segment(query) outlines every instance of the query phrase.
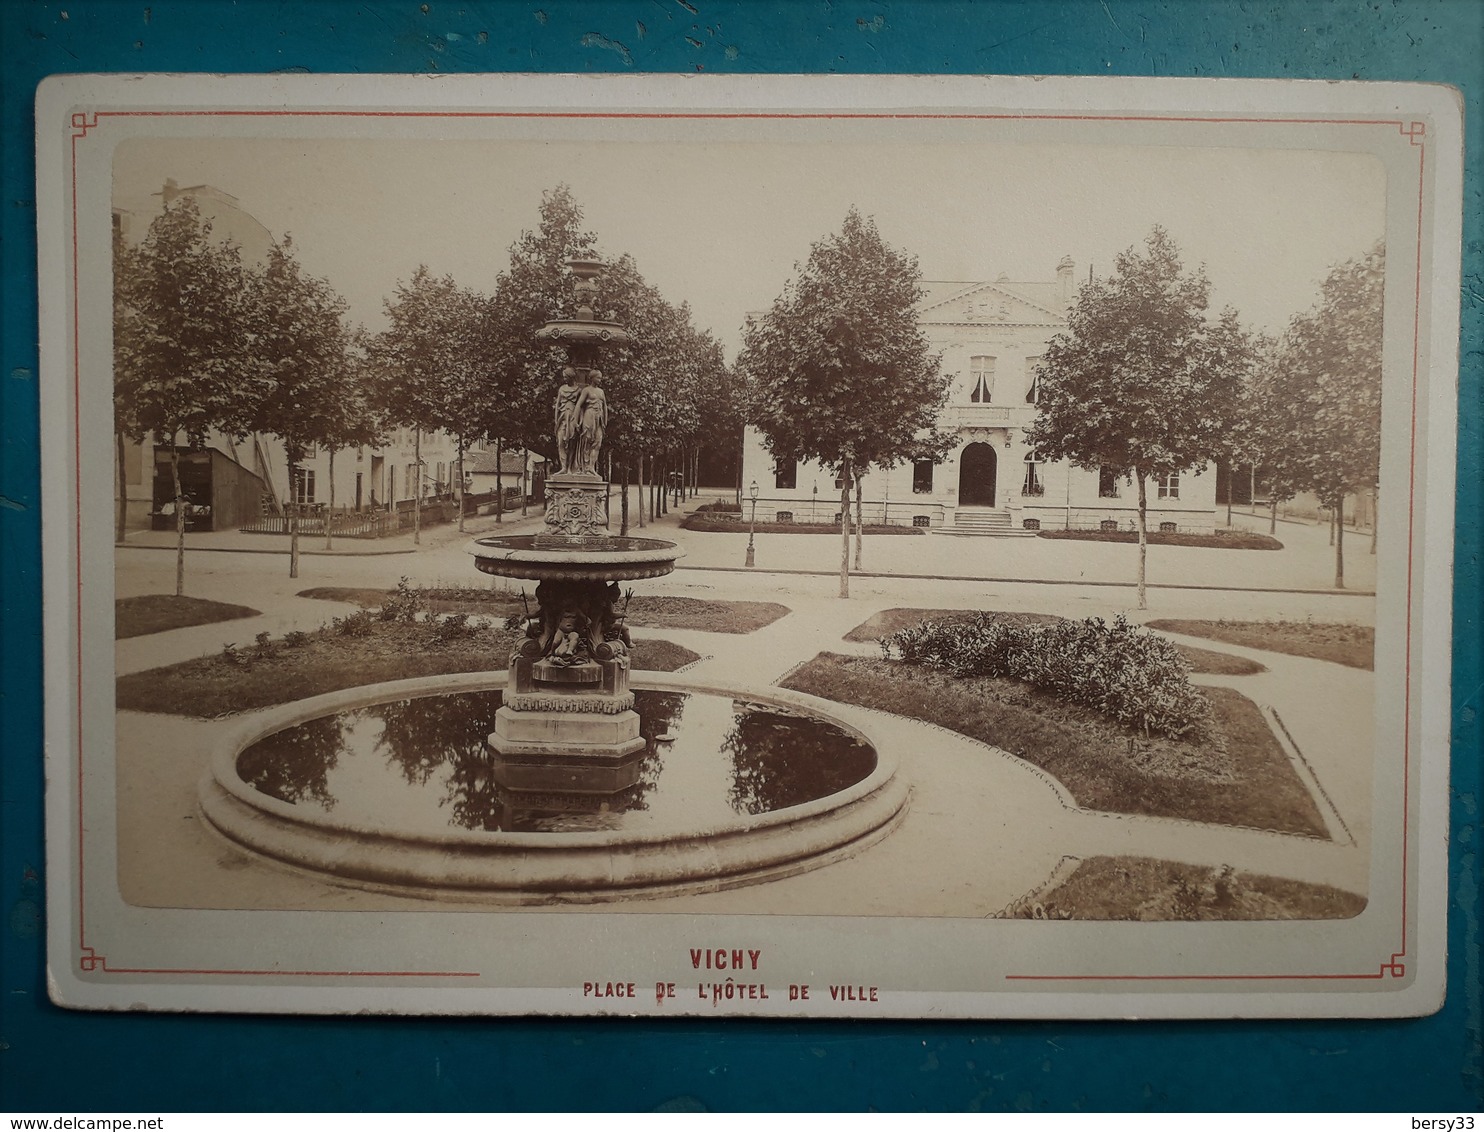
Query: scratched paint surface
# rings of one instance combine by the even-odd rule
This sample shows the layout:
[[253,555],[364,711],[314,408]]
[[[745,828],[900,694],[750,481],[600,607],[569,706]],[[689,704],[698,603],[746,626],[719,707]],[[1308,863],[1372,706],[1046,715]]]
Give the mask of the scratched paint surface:
[[[579,1107],[676,1111],[779,1108],[1047,1110],[1410,1109],[1438,1114],[1482,1106],[1479,854],[1481,659],[1479,555],[1484,414],[1484,268],[1478,164],[1484,71],[1484,6],[1468,0],[1211,3],[1057,0],[977,7],[939,2],[801,2],[784,5],[677,0],[635,2],[230,4],[224,1],[16,3],[0,4],[4,291],[0,319],[0,622],[5,638],[0,660],[0,907],[0,1108],[15,1110],[448,1109]],[[49,72],[142,71],[453,73],[471,71],[951,72],[1402,79],[1454,83],[1467,97],[1463,331],[1455,632],[1453,817],[1448,1004],[1439,1016],[1399,1022],[1085,1024],[925,1023],[670,1023],[118,1016],[65,1013],[45,1002],[42,955],[39,592],[35,270],[31,95]]]

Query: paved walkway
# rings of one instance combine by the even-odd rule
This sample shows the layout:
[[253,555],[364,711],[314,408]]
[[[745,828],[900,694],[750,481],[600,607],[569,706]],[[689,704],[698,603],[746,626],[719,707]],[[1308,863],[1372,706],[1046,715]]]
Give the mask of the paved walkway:
[[[897,829],[853,857],[795,877],[723,892],[583,907],[589,910],[857,915],[988,916],[1046,882],[1063,858],[1128,853],[1368,890],[1372,740],[1369,714],[1355,707],[1371,702],[1372,673],[1202,640],[1200,647],[1258,658],[1270,670],[1262,675],[1221,679],[1275,711],[1291,736],[1300,773],[1345,835],[1331,841],[1197,823],[1083,811],[1049,775],[1007,754],[939,728],[883,715],[880,720],[914,797]],[[117,726],[120,865],[127,900],[148,905],[374,909],[427,906],[421,902],[341,886],[250,858],[205,830],[195,816],[195,782],[224,725],[122,712]],[[837,598],[835,579],[752,572],[737,574],[680,573],[645,585],[648,592],[775,599],[791,607],[788,616],[750,635],[640,629],[635,635],[671,638],[703,654],[694,676],[739,687],[767,686],[822,650],[873,653],[876,645],[844,643],[842,636],[873,613],[892,606],[1034,609],[1077,616],[1113,614],[1132,599],[1124,591],[1095,587],[857,579],[848,602]],[[188,593],[252,604],[265,616],[118,642],[119,671],[132,671],[219,650],[223,641],[250,642],[257,632],[314,627],[345,607],[292,596],[311,584],[392,584],[399,566],[384,559],[309,559],[300,580],[224,555],[195,555],[188,565]],[[1341,595],[1207,594],[1168,590],[1148,615],[1318,616],[1341,610],[1369,621],[1371,600]],[[411,558],[418,580],[469,582],[471,569],[463,538],[453,532]],[[156,554],[120,554],[119,592],[161,592],[174,560],[155,567]],[[869,554],[885,543],[932,546],[923,538],[874,539]]]

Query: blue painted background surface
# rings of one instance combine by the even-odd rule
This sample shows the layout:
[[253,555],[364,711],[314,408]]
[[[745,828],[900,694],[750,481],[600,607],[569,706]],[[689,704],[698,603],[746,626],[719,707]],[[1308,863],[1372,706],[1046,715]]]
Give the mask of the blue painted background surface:
[[[1478,163],[1484,70],[1484,4],[1473,0],[1249,2],[1070,0],[975,5],[941,2],[744,4],[738,0],[449,3],[20,2],[0,0],[0,178],[3,356],[0,360],[0,800],[0,1109],[72,1110],[669,1108],[988,1109],[1407,1109],[1437,1113],[1478,1110],[1483,1102],[1479,928],[1481,373],[1484,314]],[[1453,84],[1465,91],[1471,168],[1466,193],[1455,654],[1449,996],[1442,1014],[1412,1021],[1140,1024],[609,1022],[121,1016],[61,1012],[48,1004],[43,987],[40,656],[33,120],[32,94],[45,74],[84,71],[669,71],[1059,73],[1421,80]]]

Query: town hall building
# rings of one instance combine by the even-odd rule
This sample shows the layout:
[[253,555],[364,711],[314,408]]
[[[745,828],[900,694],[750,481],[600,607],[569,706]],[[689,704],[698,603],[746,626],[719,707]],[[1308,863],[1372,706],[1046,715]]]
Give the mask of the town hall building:
[[[956,446],[940,461],[925,460],[887,470],[874,469],[861,478],[865,522],[916,525],[946,534],[1022,534],[1041,529],[1136,529],[1138,487],[1110,469],[1078,469],[1063,461],[1045,461],[1027,445],[1025,433],[1037,414],[1036,370],[1052,337],[1067,330],[1067,312],[1075,296],[1074,263],[1068,256],[1057,265],[1052,279],[1039,281],[923,282],[918,323],[953,381],[940,426],[956,434]],[[743,494],[756,482],[758,519],[832,523],[838,518],[840,490],[833,472],[809,461],[775,461],[751,427],[744,436]],[[1149,530],[1211,532],[1215,518],[1215,473],[1210,470],[1161,477],[1148,483]]]

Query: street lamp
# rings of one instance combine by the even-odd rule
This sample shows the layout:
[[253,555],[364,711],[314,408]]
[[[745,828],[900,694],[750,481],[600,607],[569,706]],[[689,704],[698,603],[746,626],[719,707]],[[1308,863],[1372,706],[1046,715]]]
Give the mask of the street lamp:
[[751,502],[751,513],[748,545],[746,550],[745,567],[755,567],[755,549],[754,545],[755,537],[756,504],[759,492],[758,484],[755,479],[750,484],[748,491]]

